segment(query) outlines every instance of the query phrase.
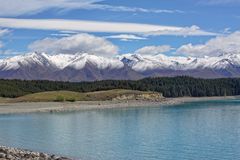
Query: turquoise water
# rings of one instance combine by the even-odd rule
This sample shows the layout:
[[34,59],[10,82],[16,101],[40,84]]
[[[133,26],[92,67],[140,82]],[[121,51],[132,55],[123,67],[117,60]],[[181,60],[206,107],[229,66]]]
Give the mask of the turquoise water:
[[0,144],[9,146],[18,147],[39,151],[58,154],[84,160],[178,160],[182,159],[187,160],[233,160],[240,159],[240,100],[223,100],[219,101],[197,102],[167,107],[119,109],[111,109],[92,111],[86,111],[74,113],[53,113],[18,115],[4,115],[0,116]]

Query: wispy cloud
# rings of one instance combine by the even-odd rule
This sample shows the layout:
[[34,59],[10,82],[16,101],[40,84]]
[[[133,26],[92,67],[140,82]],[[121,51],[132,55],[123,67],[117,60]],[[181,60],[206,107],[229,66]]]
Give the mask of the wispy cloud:
[[73,34],[61,33],[52,33],[51,36],[60,37],[68,37],[72,35]]
[[[152,13],[182,13],[184,12],[179,10],[157,9],[150,9],[134,7],[120,6],[114,6],[106,4],[103,4],[104,0],[6,0],[0,0],[0,16],[14,16],[34,14],[39,13],[52,8],[56,9],[65,10],[81,9],[88,10],[105,10],[119,12],[133,12]],[[98,3],[101,2],[103,3]]]
[[[62,9],[66,8],[70,8],[77,4],[76,1],[60,0],[6,0],[0,0],[0,16],[13,16],[26,15],[35,14],[51,8],[62,8]],[[83,6],[91,4],[85,0],[79,0],[78,6]]]
[[56,33],[49,34],[52,36],[57,37],[69,37],[80,33],[81,32],[75,31],[69,31],[65,30],[67,31],[64,30],[63,31],[59,31]]
[[234,4],[240,4],[240,0],[200,0],[199,3],[199,4],[210,5],[219,5]]
[[80,33],[76,31],[72,31],[62,30],[64,31],[59,31],[60,33],[65,34],[76,34]]
[[146,36],[151,35],[156,36],[163,35],[167,35],[184,36],[197,36],[195,35],[200,36],[215,36],[220,34],[217,33],[209,32],[199,29],[201,28],[195,25],[194,25],[190,27],[178,27],[178,28],[174,30],[170,30],[167,28],[164,30],[153,31],[145,33]]
[[0,49],[4,47],[4,44],[1,40],[2,37],[7,34],[11,32],[7,29],[1,29],[0,27]]
[[216,35],[216,33],[209,32],[202,30],[197,26],[189,27],[166,26],[160,25],[155,25],[135,23],[112,22],[91,21],[75,20],[50,19],[25,19],[5,18],[0,18],[0,27],[4,27],[22,29],[27,29],[50,30],[56,30],[60,31],[65,30],[71,31],[92,32],[116,33],[130,33],[152,35],[177,35],[188,36],[211,35]]
[[0,27],[0,37],[1,37],[9,33],[10,31],[7,29],[1,29]]
[[122,34],[118,35],[115,35],[107,36],[104,38],[113,39],[120,39],[122,41],[126,41],[141,40],[145,40],[148,38],[144,37],[143,37],[131,34]]
[[162,13],[166,13],[170,14],[175,13],[184,13],[184,11],[178,10],[159,9],[150,9],[135,7],[118,6],[115,6],[103,4],[93,4],[89,5],[86,9],[94,9],[105,10],[117,12],[134,12],[151,13],[157,13],[155,14]]

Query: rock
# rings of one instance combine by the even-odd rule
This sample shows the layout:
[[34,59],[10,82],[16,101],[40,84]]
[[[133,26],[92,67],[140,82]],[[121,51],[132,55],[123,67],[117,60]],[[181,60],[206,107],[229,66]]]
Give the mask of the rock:
[[0,158],[5,158],[6,156],[6,154],[4,153],[0,153]]
[[7,157],[5,158],[12,160],[14,159],[14,156],[10,154],[9,154],[5,156]]
[[23,150],[19,149],[6,147],[2,146],[0,146],[0,160],[71,160],[68,158],[62,157],[54,155],[50,155],[43,153],[27,151],[28,150]]

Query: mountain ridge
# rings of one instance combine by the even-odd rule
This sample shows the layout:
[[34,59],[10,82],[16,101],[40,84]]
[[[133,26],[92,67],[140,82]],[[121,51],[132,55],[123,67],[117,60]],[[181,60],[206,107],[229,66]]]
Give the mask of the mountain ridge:
[[240,77],[240,54],[235,54],[231,53],[222,55],[217,57],[191,57],[167,56],[162,54],[152,55],[129,54],[121,55],[111,58],[103,57],[85,53],[83,54],[78,53],[74,54],[62,54],[50,55],[46,53],[40,53],[34,52],[0,60],[0,78],[5,79],[43,80],[70,81],[90,81],[111,79],[116,80],[135,80],[147,77],[161,77],[168,76],[166,77],[179,76],[190,76],[200,78],[217,78]]

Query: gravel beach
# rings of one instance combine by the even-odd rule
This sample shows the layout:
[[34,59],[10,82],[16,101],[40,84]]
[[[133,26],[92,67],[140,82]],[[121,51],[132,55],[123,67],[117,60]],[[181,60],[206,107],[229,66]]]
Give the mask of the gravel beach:
[[239,97],[230,96],[232,97],[202,97],[200,98],[196,97],[170,98],[165,98],[160,101],[142,101],[138,100],[122,101],[89,101],[67,102],[33,102],[11,103],[0,103],[0,114],[14,114],[18,113],[49,112],[69,112],[74,111],[89,110],[98,109],[119,108],[140,107],[147,107],[162,106],[166,106],[184,103],[186,102],[199,101],[211,100],[228,99],[236,99]]

